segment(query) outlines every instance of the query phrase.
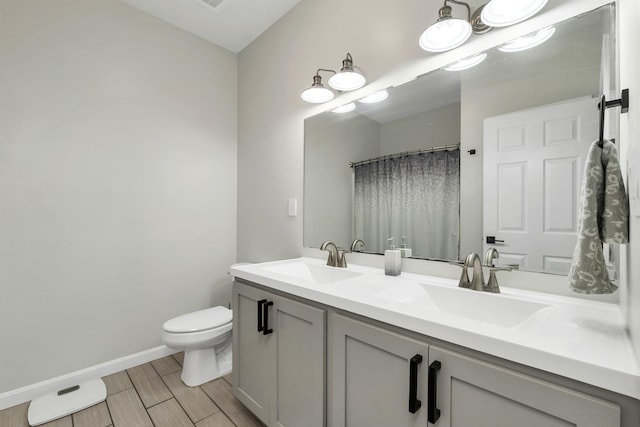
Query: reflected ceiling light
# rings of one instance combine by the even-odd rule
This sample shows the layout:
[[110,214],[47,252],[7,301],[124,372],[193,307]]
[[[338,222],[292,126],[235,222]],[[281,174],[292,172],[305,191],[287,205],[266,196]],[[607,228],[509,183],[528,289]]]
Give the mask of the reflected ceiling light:
[[387,90],[385,89],[378,91],[373,93],[358,100],[359,102],[367,104],[375,103],[380,102],[388,98],[389,95]]
[[449,71],[460,71],[468,69],[473,67],[479,64],[485,60],[488,54],[484,53],[481,53],[458,61],[457,61],[445,67],[444,66],[444,70]]
[[[439,16],[436,22],[426,29],[419,38],[419,44],[425,50],[432,52],[444,52],[455,48],[463,44],[473,34],[483,34],[489,31],[494,27],[507,26],[526,20],[541,10],[548,0],[492,0],[481,6],[472,14],[470,7],[467,3],[457,0],[444,0],[444,4],[439,10]],[[448,3],[464,6],[467,11],[467,19],[454,18],[451,7]]]
[[548,0],[490,0],[484,7],[481,13],[481,20],[487,25],[494,27],[502,27],[512,25],[523,21],[531,17],[540,11],[546,4]]
[[342,62],[342,69],[338,72],[332,70],[319,68],[313,78],[313,83],[311,87],[302,92],[301,97],[305,101],[313,103],[323,103],[332,100],[336,94],[332,90],[325,87],[322,83],[320,72],[333,73],[328,82],[330,87],[340,92],[351,91],[362,87],[366,84],[366,79],[362,73],[354,68],[351,54],[348,52],[346,57]]
[[353,60],[349,52],[346,57],[342,62],[343,65],[340,71],[336,73],[330,78],[328,82],[331,87],[339,91],[349,91],[358,89],[364,86],[366,82],[364,75],[353,68]]
[[545,42],[555,33],[555,27],[547,27],[516,39],[505,44],[499,48],[500,51],[505,52],[516,52],[526,50],[537,46]]
[[356,104],[353,102],[346,104],[336,108],[332,110],[331,111],[335,113],[345,113],[353,111],[356,107]]
[[333,72],[332,70],[318,69],[316,74],[313,78],[313,83],[311,87],[302,92],[301,97],[304,100],[311,103],[323,103],[332,100],[334,97],[334,93],[329,89],[325,88],[322,82],[321,76],[319,75],[320,71],[324,71]]

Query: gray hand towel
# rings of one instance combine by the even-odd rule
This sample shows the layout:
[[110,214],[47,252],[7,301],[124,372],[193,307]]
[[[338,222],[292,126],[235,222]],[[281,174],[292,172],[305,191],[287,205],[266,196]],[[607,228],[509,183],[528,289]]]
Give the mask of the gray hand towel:
[[571,289],[576,292],[590,294],[602,294],[614,292],[618,287],[610,281],[603,254],[602,243],[627,243],[629,236],[629,205],[614,144],[605,140],[601,149],[597,140],[592,144],[587,158],[582,186],[581,203],[577,241],[568,278]]

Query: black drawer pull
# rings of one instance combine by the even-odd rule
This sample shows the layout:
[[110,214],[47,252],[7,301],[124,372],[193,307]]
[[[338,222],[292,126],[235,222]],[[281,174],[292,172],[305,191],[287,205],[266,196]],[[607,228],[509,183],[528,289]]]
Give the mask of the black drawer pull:
[[441,361],[435,361],[429,365],[428,376],[428,412],[427,414],[428,422],[433,424],[437,422],[440,417],[440,411],[437,407],[437,376],[438,372],[441,368]]
[[263,316],[263,325],[264,329],[263,331],[263,335],[267,335],[272,333],[274,329],[269,329],[268,325],[268,321],[269,307],[274,305],[273,301],[269,301],[264,303]]
[[415,414],[421,407],[421,401],[417,399],[418,373],[418,365],[422,363],[423,357],[419,354],[417,354],[410,359],[410,370],[409,393],[409,413]]
[[264,329],[263,318],[263,307],[264,305],[267,301],[267,299],[263,299],[258,301],[257,302],[257,331],[261,333]]

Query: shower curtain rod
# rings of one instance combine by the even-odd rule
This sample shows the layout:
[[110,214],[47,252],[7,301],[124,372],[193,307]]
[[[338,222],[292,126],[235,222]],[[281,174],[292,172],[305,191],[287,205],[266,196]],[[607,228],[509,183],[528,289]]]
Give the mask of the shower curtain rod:
[[417,154],[425,152],[448,150],[459,148],[461,144],[457,144],[445,145],[419,149],[393,154],[381,156],[373,158],[366,160],[354,162],[349,162],[349,167],[353,168],[354,167],[360,165],[388,159],[395,158],[407,155]]

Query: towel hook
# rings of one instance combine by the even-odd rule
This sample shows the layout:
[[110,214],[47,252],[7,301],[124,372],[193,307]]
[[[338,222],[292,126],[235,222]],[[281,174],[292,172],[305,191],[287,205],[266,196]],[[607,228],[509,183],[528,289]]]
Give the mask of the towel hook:
[[609,101],[606,101],[606,98],[604,94],[601,96],[601,100],[597,107],[600,111],[599,118],[599,147],[603,148],[604,134],[605,110],[609,108],[620,106],[621,108],[621,113],[627,113],[629,106],[629,89],[623,89],[621,93],[621,98]]

